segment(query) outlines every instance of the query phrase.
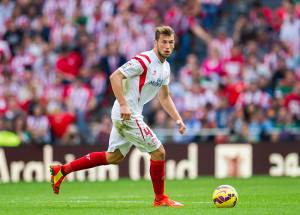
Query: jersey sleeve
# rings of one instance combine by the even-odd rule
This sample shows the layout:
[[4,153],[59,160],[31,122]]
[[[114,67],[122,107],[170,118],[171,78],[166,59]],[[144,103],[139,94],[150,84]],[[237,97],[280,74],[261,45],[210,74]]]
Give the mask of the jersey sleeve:
[[169,85],[170,79],[170,68],[169,66],[166,78],[164,79],[162,85]]
[[127,78],[128,78],[140,75],[143,73],[143,69],[141,65],[137,60],[133,59],[131,59],[120,67],[117,69]]
[[162,84],[163,85],[169,85],[170,79],[170,75],[167,75],[169,76],[165,79],[164,80]]

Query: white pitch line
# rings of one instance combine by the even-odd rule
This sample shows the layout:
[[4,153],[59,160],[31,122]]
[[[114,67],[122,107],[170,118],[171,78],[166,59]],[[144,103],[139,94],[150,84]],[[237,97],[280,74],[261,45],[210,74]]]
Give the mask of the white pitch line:
[[[142,198],[146,196],[121,196],[119,197],[115,196],[111,196],[107,198],[110,200],[111,199],[123,199],[128,200],[126,199]],[[81,197],[71,197],[67,199],[72,200],[83,200],[92,199],[92,198],[88,196],[82,196],[84,197],[79,196]]]
[[132,200],[68,200],[64,201],[53,201],[51,202],[60,203],[102,203],[100,202],[105,203],[148,203],[148,201]]
[[[37,204],[50,203],[48,202],[57,203],[102,203],[118,203],[135,204],[137,203],[142,204],[151,202],[152,201],[136,200],[56,200],[52,201],[48,200],[50,201],[34,201],[33,203]],[[183,203],[190,204],[212,204],[212,202],[200,202],[202,201],[196,202],[187,202],[189,201]],[[12,200],[7,203],[15,203],[24,202],[24,200]]]
[[[53,202],[62,203],[97,203],[101,202],[110,203],[149,203],[149,201],[139,200],[97,200],[99,201],[93,200],[68,200],[70,201],[66,200],[68,201],[55,201]],[[185,202],[183,203],[192,204],[211,204],[214,202],[204,202],[198,201],[200,202]]]

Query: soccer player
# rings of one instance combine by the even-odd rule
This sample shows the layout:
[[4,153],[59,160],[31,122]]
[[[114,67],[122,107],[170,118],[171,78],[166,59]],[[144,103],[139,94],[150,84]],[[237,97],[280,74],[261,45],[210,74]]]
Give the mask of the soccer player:
[[151,155],[150,170],[150,174],[155,195],[154,206],[180,207],[184,205],[171,199],[164,194],[165,164],[165,151],[163,146],[154,133],[143,120],[142,111],[144,104],[150,101],[158,94],[159,101],[164,109],[176,122],[180,134],[184,134],[186,127],[174,104],[169,92],[168,86],[170,78],[170,66],[166,59],[171,55],[174,48],[175,38],[174,30],[168,26],[160,26],[156,28],[154,46],[152,50],[144,52],[136,56],[115,71],[110,77],[112,87],[116,100],[113,106],[111,116],[113,122],[113,126],[109,141],[109,146],[107,152],[93,152],[83,157],[64,165],[50,166],[52,187],[55,194],[59,193],[60,186],[66,175],[72,172],[102,165],[117,164],[121,162],[133,145],[143,152],[147,152]]

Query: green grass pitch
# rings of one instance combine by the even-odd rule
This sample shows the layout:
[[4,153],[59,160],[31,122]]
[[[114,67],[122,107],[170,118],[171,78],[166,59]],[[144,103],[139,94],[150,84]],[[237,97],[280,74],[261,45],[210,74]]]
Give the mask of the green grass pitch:
[[[53,194],[49,183],[20,183],[0,184],[0,215],[20,214],[21,215],[62,215],[66,214],[75,215],[83,215],[90,214],[95,215],[106,214],[119,215],[136,214],[140,215],[145,214],[155,215],[176,214],[180,215],[201,214],[205,215],[216,214],[243,214],[260,215],[267,214],[274,215],[278,214],[282,215],[287,214],[300,214],[300,187],[299,178],[287,178],[285,177],[275,178],[263,176],[258,176],[248,179],[215,179],[211,177],[201,177],[196,180],[166,181],[166,193],[170,195],[173,199],[184,203],[186,207],[180,208],[152,208],[153,195],[151,181],[132,181],[128,179],[124,179],[114,182],[65,182],[62,186],[60,195],[57,196]],[[222,184],[229,184],[235,187],[239,194],[239,201],[236,207],[228,209],[219,208],[215,208],[211,200],[213,189]]]

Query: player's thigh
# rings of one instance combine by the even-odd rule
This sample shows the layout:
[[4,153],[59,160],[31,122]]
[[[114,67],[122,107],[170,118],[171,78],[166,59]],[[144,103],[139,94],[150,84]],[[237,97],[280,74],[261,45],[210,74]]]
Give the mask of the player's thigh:
[[157,150],[161,145],[161,143],[155,134],[152,130],[143,120],[139,119],[133,119],[135,120],[121,121],[115,122],[117,126],[116,127],[121,135],[123,135],[126,140],[131,143],[139,149],[140,151],[145,152],[151,152]]
[[115,152],[118,148],[124,157],[126,156],[126,155],[129,151],[132,145],[132,144],[125,139],[119,132],[113,124],[113,126],[110,135],[109,142],[109,146],[107,151],[110,152]]

